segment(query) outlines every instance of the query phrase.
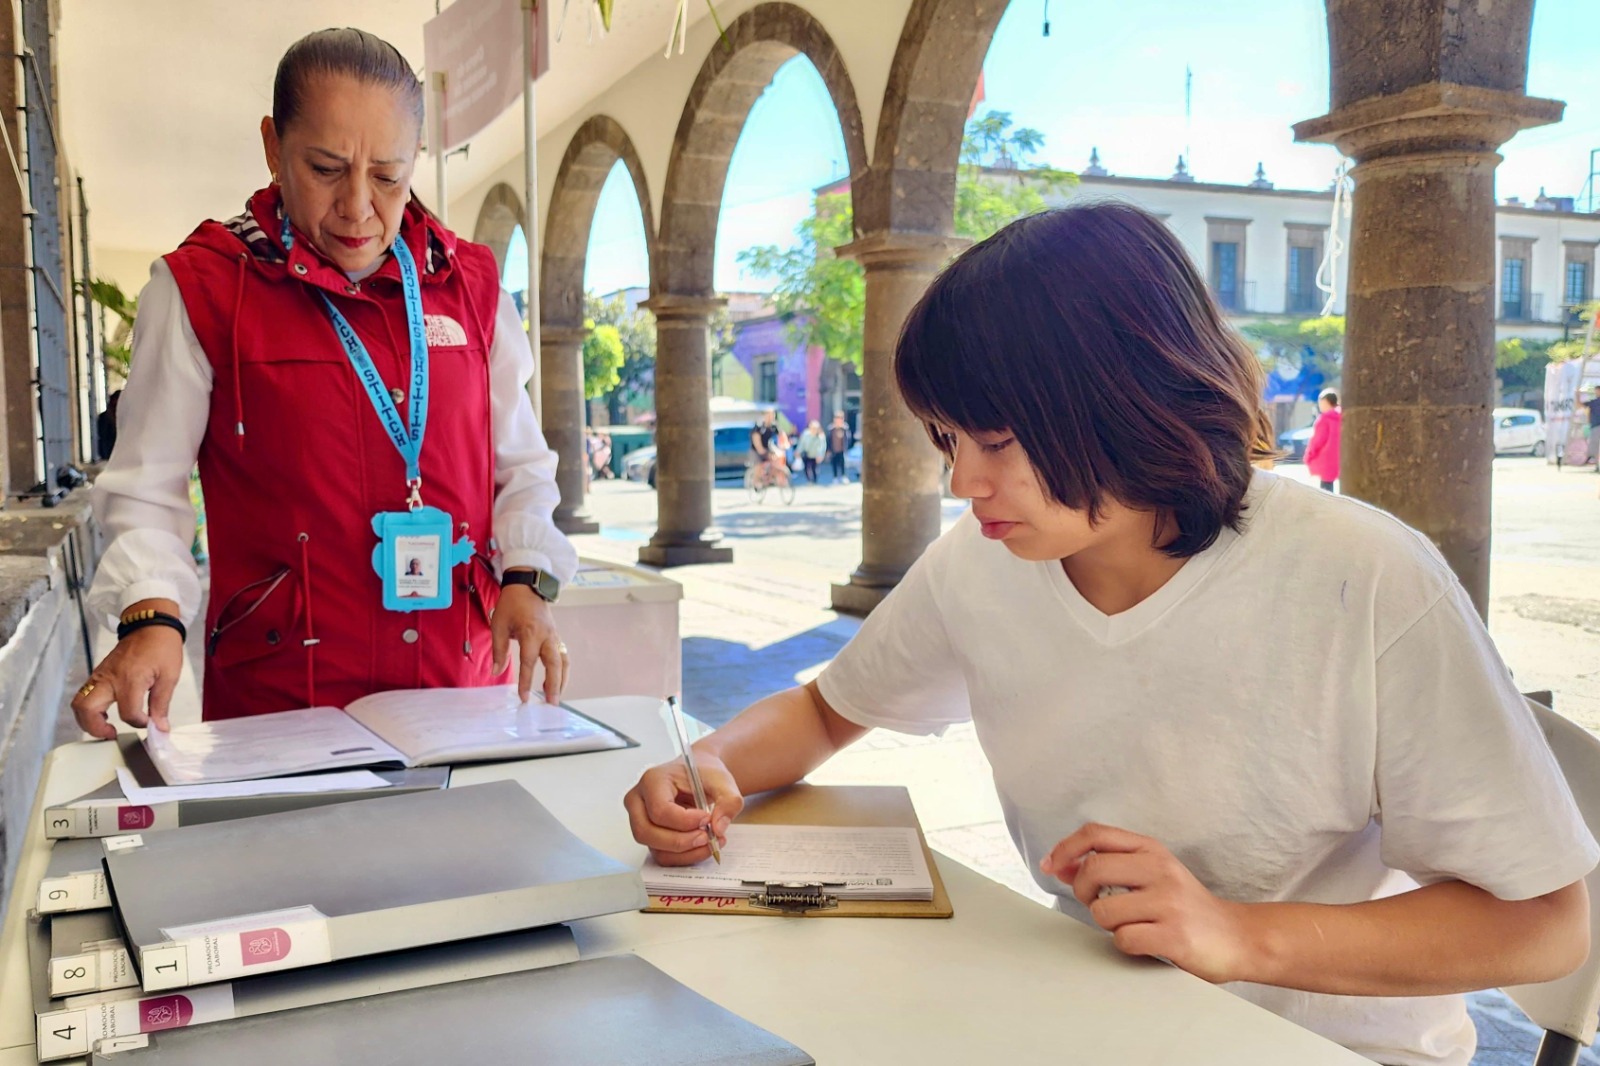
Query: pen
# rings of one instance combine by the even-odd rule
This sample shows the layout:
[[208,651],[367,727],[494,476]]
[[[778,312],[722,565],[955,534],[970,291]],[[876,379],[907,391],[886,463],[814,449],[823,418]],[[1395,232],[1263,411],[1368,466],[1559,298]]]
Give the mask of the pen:
[[[707,804],[701,779],[692,757],[686,726],[677,697],[669,695],[666,699],[677,741],[684,759],[693,794],[694,801],[698,809],[706,810],[709,818],[711,811]],[[711,854],[715,861],[720,864],[720,852],[713,828],[709,821],[705,828]]]

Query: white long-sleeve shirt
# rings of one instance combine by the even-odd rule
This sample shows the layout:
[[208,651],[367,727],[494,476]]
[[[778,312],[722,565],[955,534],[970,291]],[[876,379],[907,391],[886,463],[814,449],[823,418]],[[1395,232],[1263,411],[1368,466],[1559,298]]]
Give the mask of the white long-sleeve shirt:
[[[130,374],[118,410],[116,443],[111,460],[93,485],[93,508],[109,542],[89,593],[89,609],[111,621],[131,604],[151,597],[176,601],[185,624],[192,623],[201,603],[201,586],[190,552],[196,519],[189,495],[189,479],[209,418],[213,372],[190,321],[175,279],[165,261],[157,259],[139,301]],[[501,291],[489,366],[496,471],[493,528],[499,568],[530,567],[545,571],[566,584],[577,568],[577,552],[551,518],[560,496],[555,480],[557,457],[544,440],[525,389],[533,371],[533,355],[519,316],[509,294]]]

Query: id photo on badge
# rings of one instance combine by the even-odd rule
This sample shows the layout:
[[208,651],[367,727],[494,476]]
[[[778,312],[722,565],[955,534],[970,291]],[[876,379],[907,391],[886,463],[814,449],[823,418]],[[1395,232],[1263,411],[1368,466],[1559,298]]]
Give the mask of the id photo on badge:
[[397,536],[394,541],[395,558],[393,571],[397,595],[402,598],[431,598],[439,596],[440,552],[440,538],[436,536]]

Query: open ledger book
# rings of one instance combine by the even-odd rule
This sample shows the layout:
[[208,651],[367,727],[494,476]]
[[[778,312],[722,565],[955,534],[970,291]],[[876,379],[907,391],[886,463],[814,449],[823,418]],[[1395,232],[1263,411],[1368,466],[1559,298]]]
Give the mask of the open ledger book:
[[636,742],[569,708],[538,702],[520,703],[514,685],[389,691],[359,698],[344,708],[318,707],[175,727],[167,733],[149,729],[144,744],[162,779],[172,786],[242,781],[350,767],[389,766],[413,767],[569,754],[633,746]]

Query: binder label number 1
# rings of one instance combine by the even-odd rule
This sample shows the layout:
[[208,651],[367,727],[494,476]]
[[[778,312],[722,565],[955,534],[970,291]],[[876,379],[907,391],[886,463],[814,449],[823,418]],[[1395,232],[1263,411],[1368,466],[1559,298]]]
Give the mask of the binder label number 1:
[[184,943],[146,948],[141,953],[141,957],[145,990],[150,991],[162,989],[184,987],[189,983],[187,947]]

